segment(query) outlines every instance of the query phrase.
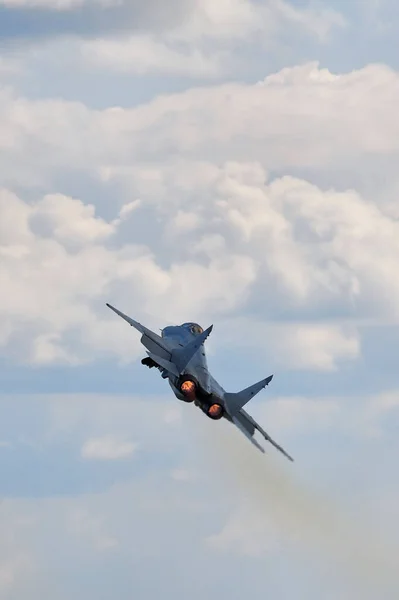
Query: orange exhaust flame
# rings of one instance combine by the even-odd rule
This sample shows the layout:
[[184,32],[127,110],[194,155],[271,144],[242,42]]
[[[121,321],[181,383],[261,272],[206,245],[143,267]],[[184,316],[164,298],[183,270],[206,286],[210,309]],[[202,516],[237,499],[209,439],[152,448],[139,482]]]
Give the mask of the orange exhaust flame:
[[211,418],[216,419],[220,418],[221,417],[223,413],[223,409],[221,405],[219,404],[214,404],[210,406],[208,410],[208,414]]
[[181,391],[189,400],[193,400],[195,399],[195,395],[196,387],[193,381],[184,381],[181,385]]

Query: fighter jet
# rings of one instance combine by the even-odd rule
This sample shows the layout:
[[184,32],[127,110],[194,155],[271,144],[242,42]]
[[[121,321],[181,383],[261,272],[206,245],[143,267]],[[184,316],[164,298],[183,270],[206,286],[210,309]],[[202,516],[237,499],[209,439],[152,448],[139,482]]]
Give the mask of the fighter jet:
[[159,370],[163,379],[167,379],[176,398],[187,403],[192,403],[199,408],[212,420],[226,419],[235,425],[263,454],[264,449],[254,437],[255,431],[259,432],[262,436],[289,459],[293,461],[292,457],[281,448],[243,408],[250,400],[271,382],[273,375],[268,377],[241,391],[234,393],[226,392],[212,376],[209,371],[204,347],[204,343],[213,329],[213,324],[206,330],[196,323],[190,322],[175,326],[167,326],[161,330],[161,336],[134,320],[111,305],[107,303],[109,308],[142,334],[141,342],[147,350],[147,357],[143,358],[141,363],[150,368],[155,368]]

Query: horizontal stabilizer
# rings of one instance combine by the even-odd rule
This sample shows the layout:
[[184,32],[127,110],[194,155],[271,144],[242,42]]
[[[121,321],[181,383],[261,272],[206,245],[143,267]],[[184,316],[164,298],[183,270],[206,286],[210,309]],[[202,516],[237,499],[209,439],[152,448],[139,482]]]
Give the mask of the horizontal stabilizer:
[[254,422],[255,424],[256,429],[261,433],[266,440],[270,443],[278,450],[289,460],[294,463],[294,459],[278,444],[274,441],[260,425]]
[[[248,430],[250,434],[253,434],[255,429],[270,443],[278,450],[287,458],[294,463],[294,460],[280,445],[276,443],[262,427],[245,411],[241,409],[240,413],[237,414],[236,419],[242,421],[242,425]],[[233,421],[237,424],[234,417]]]
[[203,344],[213,329],[213,324],[211,326],[185,346],[181,348],[175,349],[172,351],[171,360],[176,366],[180,375],[184,371],[187,366],[197,352]]
[[236,417],[232,417],[232,421],[243,434],[250,440],[252,444],[256,447],[263,453],[265,453],[264,449],[251,434]]
[[266,440],[270,443],[278,450],[289,460],[294,463],[294,459],[278,444],[267,434],[264,435],[264,436]]
[[226,406],[229,413],[232,417],[236,414],[257,394],[271,382],[273,375],[272,375],[267,378],[262,380],[243,390],[239,392],[235,393],[230,393],[226,392],[225,395]]

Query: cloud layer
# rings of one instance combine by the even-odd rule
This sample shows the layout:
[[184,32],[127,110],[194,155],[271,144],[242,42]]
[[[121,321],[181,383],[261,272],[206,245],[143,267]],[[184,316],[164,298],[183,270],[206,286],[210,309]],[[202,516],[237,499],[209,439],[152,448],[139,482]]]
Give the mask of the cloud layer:
[[[155,325],[189,319],[203,320],[251,315],[244,327],[263,331],[259,322],[267,318],[281,321],[281,328],[266,326],[265,336],[294,367],[334,368],[338,359],[355,359],[360,353],[359,332],[353,327],[322,322],[332,316],[384,322],[397,320],[398,293],[394,275],[398,258],[397,221],[390,202],[381,198],[366,198],[351,188],[324,189],[297,175],[272,176],[273,171],[312,169],[308,174],[322,171],[328,163],[337,169],[367,160],[369,155],[397,156],[399,137],[387,118],[399,93],[398,75],[385,67],[373,66],[348,75],[334,75],[314,64],[282,71],[255,85],[222,85],[164,97],[137,108],[94,111],[79,103],[27,101],[4,90],[2,115],[6,133],[2,140],[3,176],[9,188],[19,183],[19,196],[4,188],[1,196],[3,276],[10,291],[3,300],[3,349],[21,348],[21,318],[26,325],[22,346],[25,358],[34,362],[90,360],[98,351],[126,355],[121,342],[130,332],[104,315],[104,303],[109,300]],[[35,183],[38,189],[55,185],[65,168],[74,177],[89,176],[100,192],[99,199],[80,200],[59,192],[28,199],[27,188]],[[113,209],[101,199],[107,187],[116,196]],[[360,111],[356,109],[367,88],[371,90]],[[346,132],[346,139],[332,126],[337,120]],[[382,93],[392,102],[380,110]],[[298,322],[295,328],[283,328],[293,319]],[[34,286],[35,296],[26,292]]]
[[[399,76],[392,46],[397,37],[394,3],[292,2],[288,0],[202,0],[140,3],[93,0],[0,0],[0,231],[0,473],[0,594],[5,600],[107,598],[152,600],[162,595],[180,599],[256,596],[265,588],[272,597],[320,598],[375,598],[374,582],[387,600],[397,599],[396,575],[397,495],[395,458],[397,454],[398,232],[398,132]],[[139,364],[143,353],[138,334],[104,306],[107,301],[154,329],[189,320],[216,326],[206,345],[212,373],[230,392],[274,372],[273,385],[249,404],[248,411],[297,459],[289,473],[270,447],[258,465],[253,447],[226,423],[213,423],[199,411],[174,399],[166,382]],[[244,479],[227,481],[231,456]]]

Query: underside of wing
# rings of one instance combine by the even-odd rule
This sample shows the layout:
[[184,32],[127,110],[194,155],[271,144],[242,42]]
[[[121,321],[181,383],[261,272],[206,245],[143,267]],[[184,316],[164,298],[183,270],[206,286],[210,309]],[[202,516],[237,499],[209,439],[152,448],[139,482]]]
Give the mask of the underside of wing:
[[142,334],[141,341],[144,346],[149,350],[149,352],[162,358],[168,361],[171,359],[172,349],[163,338],[154,332],[128,316],[111,305],[107,303],[107,306],[114,312]]
[[151,330],[141,324],[111,305],[107,303],[107,306],[114,312],[142,334],[141,343],[147,348],[149,357],[158,365],[173,375],[178,376],[183,373],[189,363],[205,341],[211,332],[213,326],[211,326],[182,348],[177,348],[173,347],[163,338]]
[[150,352],[146,352],[151,360],[158,366],[172,374],[178,377],[179,373],[177,369],[175,364],[157,355]]

